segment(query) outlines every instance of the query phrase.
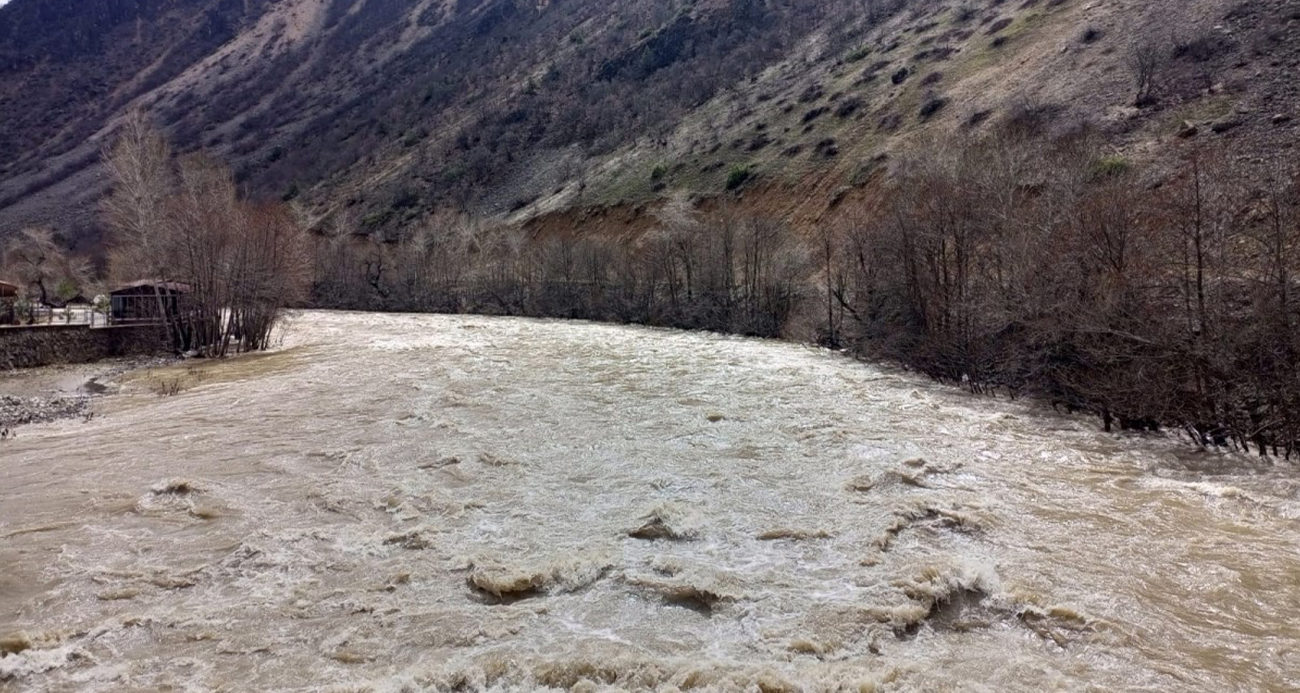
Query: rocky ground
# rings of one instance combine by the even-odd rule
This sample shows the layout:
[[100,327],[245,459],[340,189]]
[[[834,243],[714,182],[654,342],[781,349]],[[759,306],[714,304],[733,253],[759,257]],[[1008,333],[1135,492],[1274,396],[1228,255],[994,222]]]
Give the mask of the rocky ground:
[[86,414],[89,404],[90,397],[86,395],[66,397],[20,397],[0,394],[0,439],[12,434],[13,429],[20,425],[34,423],[42,423]]
[[65,418],[92,416],[92,403],[97,397],[117,393],[121,376],[137,369],[159,365],[171,359],[140,357],[104,361],[90,364],[68,365],[0,372],[0,439],[13,436],[17,427],[27,424],[44,423]]

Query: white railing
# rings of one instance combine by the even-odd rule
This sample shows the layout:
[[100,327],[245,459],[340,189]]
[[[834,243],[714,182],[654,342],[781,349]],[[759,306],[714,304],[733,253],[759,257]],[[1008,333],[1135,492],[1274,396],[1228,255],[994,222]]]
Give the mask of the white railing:
[[[31,325],[88,325],[92,327],[107,327],[110,323],[107,315],[88,307],[55,308],[47,307],[36,307],[31,310]],[[27,324],[27,313],[17,313],[19,326]]]

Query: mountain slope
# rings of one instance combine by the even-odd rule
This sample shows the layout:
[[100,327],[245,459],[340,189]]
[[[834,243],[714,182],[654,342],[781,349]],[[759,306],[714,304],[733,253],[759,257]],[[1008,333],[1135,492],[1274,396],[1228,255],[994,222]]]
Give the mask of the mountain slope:
[[[1294,158],[1300,13],[1292,2],[1073,0],[995,1],[621,0],[616,7],[590,0],[100,0],[17,0],[0,10],[0,234],[28,224],[53,223],[70,239],[90,248],[97,241],[96,200],[103,191],[97,155],[125,110],[143,107],[183,150],[207,148],[234,164],[241,180],[254,194],[298,199],[316,220],[332,217],[365,233],[396,234],[449,207],[556,228],[595,218],[589,208],[616,208],[602,218],[636,225],[645,205],[678,189],[706,197],[738,193],[742,203],[806,226],[856,194],[891,157],[930,137],[964,136],[1009,124],[1037,134],[1093,126],[1124,156],[1153,170],[1208,140],[1230,141],[1235,152]],[[1152,91],[1138,108],[1136,54],[1150,57]]]

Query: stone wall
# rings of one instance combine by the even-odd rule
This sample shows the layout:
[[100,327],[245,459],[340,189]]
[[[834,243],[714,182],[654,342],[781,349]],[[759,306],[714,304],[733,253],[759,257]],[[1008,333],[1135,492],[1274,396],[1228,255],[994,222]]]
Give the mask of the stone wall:
[[0,327],[0,370],[58,364],[86,363],[117,356],[161,354],[169,352],[165,335],[159,326],[125,326],[92,328],[86,325],[45,325],[21,327]]

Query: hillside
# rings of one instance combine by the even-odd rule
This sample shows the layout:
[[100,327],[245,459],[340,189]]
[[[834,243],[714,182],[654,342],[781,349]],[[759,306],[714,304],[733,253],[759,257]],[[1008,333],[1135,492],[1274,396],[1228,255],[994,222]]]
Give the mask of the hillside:
[[[1153,3],[1119,0],[860,0],[833,4],[809,0],[622,0],[616,10],[593,0],[71,0],[58,4],[18,0],[0,8],[0,230],[51,223],[72,243],[93,249],[99,237],[95,213],[103,188],[97,158],[123,112],[143,107],[183,151],[206,147],[235,166],[240,181],[255,195],[299,200],[315,221],[333,217],[363,233],[398,234],[449,208],[561,229],[595,218],[636,229],[648,203],[679,190],[707,198],[736,194],[747,205],[806,227],[858,191],[884,164],[918,140],[973,134],[1009,123],[1036,134],[1095,127],[1115,151],[1159,179],[1163,164],[1208,141],[1226,141],[1241,156],[1276,156],[1294,162],[1300,83],[1300,9],[1286,0]],[[1139,72],[1149,75],[1147,94],[1139,95]]]

